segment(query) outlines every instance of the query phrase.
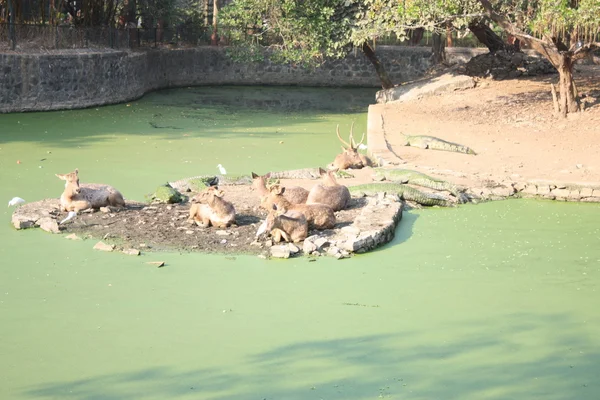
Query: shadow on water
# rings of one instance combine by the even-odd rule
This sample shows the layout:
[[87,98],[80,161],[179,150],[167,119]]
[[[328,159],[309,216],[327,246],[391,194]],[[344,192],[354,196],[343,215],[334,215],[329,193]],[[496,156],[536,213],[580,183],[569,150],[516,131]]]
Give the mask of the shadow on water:
[[402,214],[402,218],[399,223],[396,229],[394,237],[390,242],[385,245],[375,249],[368,253],[379,253],[388,249],[393,246],[396,246],[406,242],[412,237],[415,223],[420,216],[419,214],[409,210],[408,211],[404,210]]
[[[0,143],[18,142],[41,142],[57,146],[88,146],[99,142],[110,141],[123,134],[149,136],[160,139],[179,140],[189,136],[233,139],[241,137],[247,138],[249,128],[256,137],[279,136],[283,125],[288,129],[298,125],[321,124],[326,116],[355,114],[364,115],[369,104],[374,102],[375,89],[347,89],[280,87],[191,87],[186,89],[170,89],[153,92],[134,102],[88,109],[37,113],[0,115]],[[294,134],[312,134],[310,129],[298,130]],[[331,132],[336,128],[332,123]]]
[[[523,312],[503,315],[482,323],[481,319],[464,320],[442,326],[434,334],[426,329],[325,340],[298,342],[247,356],[241,362],[219,368],[201,368],[183,371],[174,366],[155,367],[121,374],[108,374],[85,379],[45,384],[22,393],[31,398],[46,398],[104,400],[182,397],[243,400],[250,399],[331,399],[396,398],[427,399],[524,399],[541,398],[553,400],[582,399],[597,399],[600,395],[598,352],[579,351],[596,348],[587,336],[571,331],[546,335],[552,326],[570,327],[580,323],[566,313],[540,315]],[[444,330],[443,340],[437,335]]]

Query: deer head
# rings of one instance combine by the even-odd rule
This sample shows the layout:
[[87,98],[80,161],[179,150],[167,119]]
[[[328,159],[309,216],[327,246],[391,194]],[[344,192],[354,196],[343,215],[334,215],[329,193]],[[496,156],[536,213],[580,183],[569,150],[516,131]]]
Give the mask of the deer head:
[[80,185],[78,175],[78,169],[75,169],[74,171],[67,174],[55,174],[59,179],[64,180],[65,180],[65,190],[69,189],[71,190],[73,194],[79,194],[80,192]]
[[251,174],[253,181],[251,186],[251,190],[256,190],[261,196],[266,195],[268,195],[269,191],[267,188],[267,182],[270,177],[270,173],[261,176],[253,172]]
[[351,126],[349,138],[349,142],[347,142],[341,138],[339,131],[339,125],[336,126],[336,133],[338,138],[342,144],[342,153],[337,155],[333,163],[333,169],[359,169],[365,167],[364,159],[358,152],[358,148],[363,142],[365,137],[364,132],[360,142],[356,143],[353,137],[353,129],[354,121]]
[[204,204],[210,204],[214,203],[215,197],[221,198],[224,196],[224,192],[215,186],[210,186],[202,192],[193,197],[192,202]]

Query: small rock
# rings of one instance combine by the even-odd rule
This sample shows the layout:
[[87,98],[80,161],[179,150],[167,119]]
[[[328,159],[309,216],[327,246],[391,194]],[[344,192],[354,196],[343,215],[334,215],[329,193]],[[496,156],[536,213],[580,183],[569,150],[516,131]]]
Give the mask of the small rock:
[[266,247],[272,247],[273,245],[273,241],[269,239],[269,240],[266,241],[265,244]]
[[295,254],[299,252],[300,250],[295,244],[291,243],[288,244],[288,249],[289,249],[291,254]]
[[115,246],[113,245],[109,245],[101,241],[95,244],[93,248],[93,249],[97,250],[110,252],[114,250]]
[[311,241],[307,240],[305,240],[303,244],[303,252],[306,254],[310,254],[315,251],[317,250],[317,246]]
[[110,207],[100,207],[100,211],[103,213],[110,213],[112,210],[111,211]]
[[194,231],[192,230],[187,230],[185,233],[189,235],[194,234]]
[[579,169],[583,168],[583,164],[576,164],[576,168]]
[[226,244],[227,242],[227,240],[225,239],[223,239],[219,242],[222,244]]
[[224,230],[218,230],[214,232],[216,233],[214,234],[222,236],[226,236],[230,235],[230,233]]
[[47,232],[54,233],[59,233],[60,231],[59,232],[58,222],[53,218],[48,217],[44,217],[39,219],[36,223],[43,230]]
[[270,250],[271,256],[277,258],[282,258],[286,259],[290,257],[290,249],[285,245],[279,245],[275,246],[272,246]]
[[31,228],[35,226],[35,222],[30,220],[15,218],[13,217],[12,223],[16,229],[26,229]]
[[328,240],[325,238],[320,237],[315,240],[314,241],[314,245],[316,245],[317,249],[320,250],[328,243]]
[[83,239],[79,237],[79,236],[74,233],[70,234],[64,237],[67,239],[72,240],[81,240]]
[[127,255],[139,256],[140,255],[140,251],[137,249],[129,248],[131,249],[124,249],[122,252]]
[[147,248],[152,247],[144,243],[140,243],[139,246],[141,248]]
[[251,246],[262,247],[263,245],[262,243],[255,240],[250,243]]
[[335,257],[339,259],[341,255],[340,249],[334,246],[332,246],[327,250],[327,254],[330,256],[331,256]]
[[259,254],[258,257],[259,258],[263,259],[267,259],[267,256],[263,254]]
[[146,262],[146,264],[158,267],[159,268],[165,266],[165,262],[163,261],[154,261],[150,262]]

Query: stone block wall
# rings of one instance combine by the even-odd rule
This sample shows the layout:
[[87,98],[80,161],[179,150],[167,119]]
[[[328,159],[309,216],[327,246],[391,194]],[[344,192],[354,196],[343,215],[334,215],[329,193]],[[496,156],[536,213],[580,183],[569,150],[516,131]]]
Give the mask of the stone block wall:
[[[372,65],[361,52],[351,53],[345,59],[329,61],[319,68],[308,70],[296,66],[275,64],[268,61],[248,64],[235,63],[228,58],[223,47],[200,47],[189,49],[159,49],[136,52],[122,51],[109,51],[89,52],[69,51],[41,54],[0,54],[0,113],[81,108],[129,101],[140,97],[145,93],[157,89],[198,85],[279,85],[353,87],[379,87],[380,83]],[[420,77],[430,66],[431,49],[422,47],[378,46],[376,51],[393,82],[400,83]],[[481,49],[448,49],[449,61],[463,61],[482,51]]]

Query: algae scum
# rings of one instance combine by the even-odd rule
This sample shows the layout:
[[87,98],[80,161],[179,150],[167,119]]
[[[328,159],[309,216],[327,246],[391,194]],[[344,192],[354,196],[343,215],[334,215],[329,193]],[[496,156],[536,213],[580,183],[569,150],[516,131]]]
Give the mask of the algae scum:
[[[0,353],[3,363],[0,385],[1,399],[373,399],[596,399],[600,397],[600,319],[598,315],[600,267],[600,211],[597,205],[514,200],[450,208],[406,212],[390,246],[340,262],[332,259],[269,261],[250,256],[155,253],[137,257],[93,251],[91,241],[71,241],[35,230],[15,231],[9,224],[12,209],[4,207],[4,224],[0,231]],[[215,173],[220,163],[232,174],[299,168],[329,163],[339,149],[334,129],[337,123],[347,130],[354,119],[356,131],[366,129],[366,108],[375,91],[314,89],[195,88],[153,93],[134,103],[66,112],[0,115],[0,190],[5,202],[17,195],[29,201],[59,196],[64,184],[53,175],[79,168],[82,181],[111,183],[130,199],[140,201],[160,184],[176,178]],[[252,99],[280,98],[277,104],[253,106]],[[166,261],[163,269],[148,265],[148,261]]]

